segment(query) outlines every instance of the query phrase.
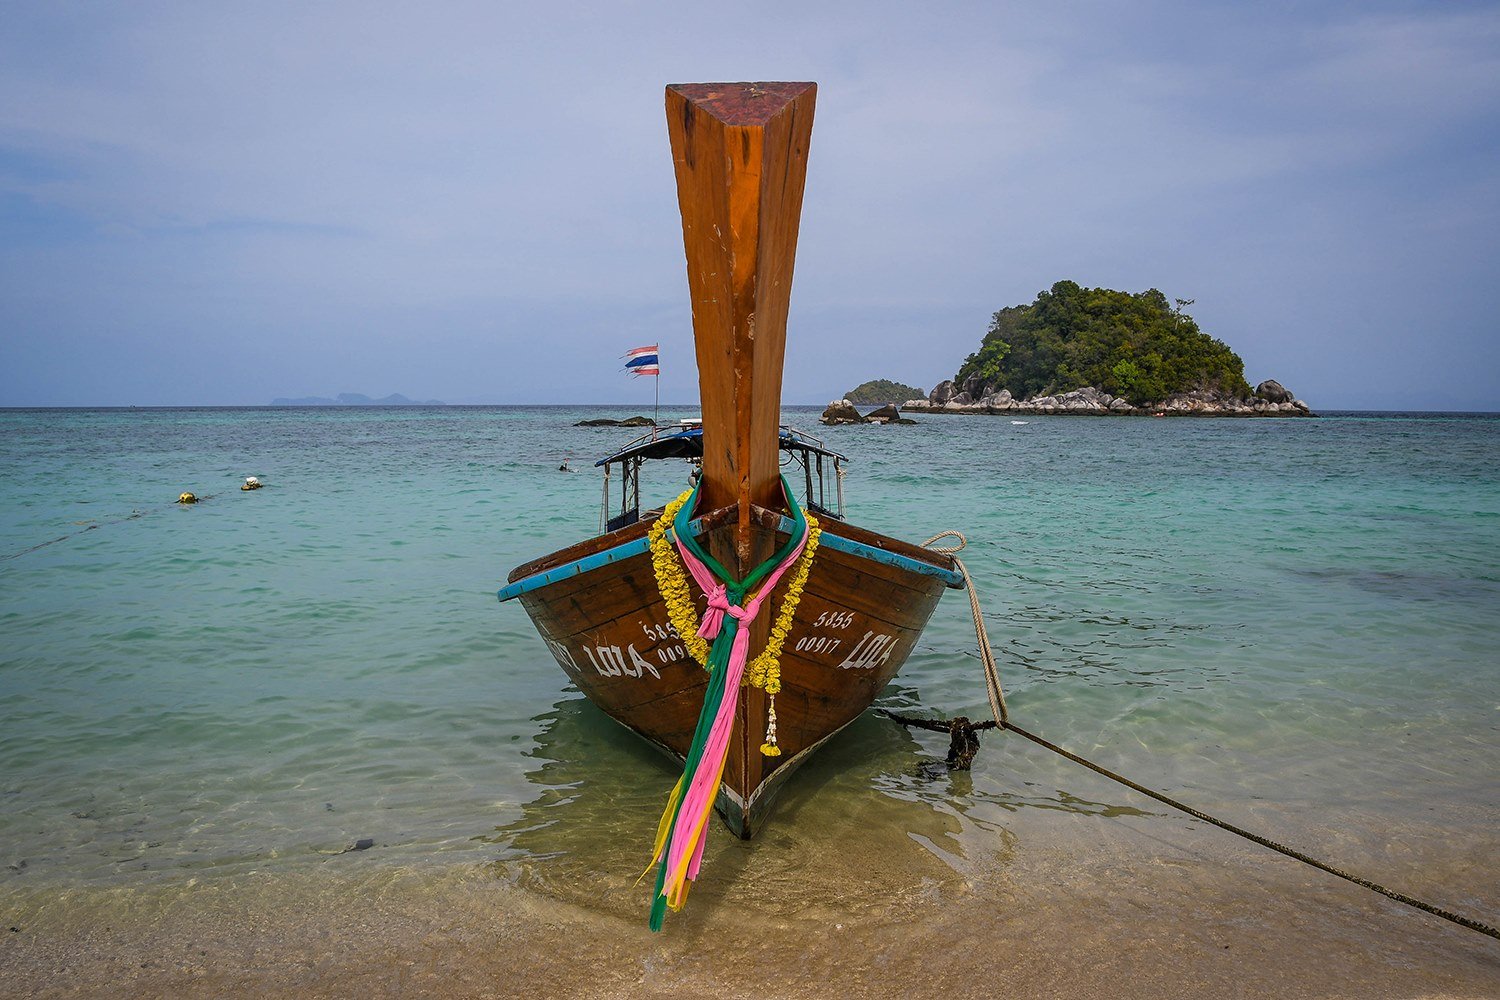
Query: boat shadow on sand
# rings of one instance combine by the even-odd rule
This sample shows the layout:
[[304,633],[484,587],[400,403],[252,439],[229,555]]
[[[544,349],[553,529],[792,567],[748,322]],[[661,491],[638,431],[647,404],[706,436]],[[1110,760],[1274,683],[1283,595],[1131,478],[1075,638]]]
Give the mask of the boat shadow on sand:
[[[693,901],[704,912],[726,905],[776,918],[892,913],[965,895],[991,876],[1003,876],[1019,843],[1010,822],[1018,811],[1038,808],[1100,817],[1137,812],[1127,807],[1089,801],[1064,793],[996,789],[990,776],[946,769],[946,738],[926,733],[921,739],[872,710],[831,738],[786,784],[775,803],[775,823],[755,840],[740,840],[715,819]],[[493,871],[503,880],[559,902],[626,918],[644,914],[650,892],[646,871],[659,817],[681,768],[573,691],[534,721],[540,726],[528,756],[536,765],[527,775],[538,791],[517,819],[475,839],[499,848]],[[917,703],[914,690],[893,683],[876,704],[903,712]]]

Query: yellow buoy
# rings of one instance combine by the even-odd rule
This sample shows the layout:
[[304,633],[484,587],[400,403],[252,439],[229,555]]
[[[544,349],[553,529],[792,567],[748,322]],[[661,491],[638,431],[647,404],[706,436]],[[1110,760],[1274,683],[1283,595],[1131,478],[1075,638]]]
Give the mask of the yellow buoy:
[[178,498],[177,503],[182,504],[193,504],[199,502],[199,500],[192,492],[184,492]]

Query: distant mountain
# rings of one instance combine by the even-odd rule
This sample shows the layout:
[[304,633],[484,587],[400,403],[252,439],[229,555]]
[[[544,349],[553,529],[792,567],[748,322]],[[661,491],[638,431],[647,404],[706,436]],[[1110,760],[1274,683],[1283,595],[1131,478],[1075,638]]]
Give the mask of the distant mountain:
[[375,399],[361,393],[341,393],[336,398],[316,397],[290,398],[274,398],[270,405],[275,406],[436,406],[447,405],[441,401],[433,400],[418,401],[410,399],[398,393]]

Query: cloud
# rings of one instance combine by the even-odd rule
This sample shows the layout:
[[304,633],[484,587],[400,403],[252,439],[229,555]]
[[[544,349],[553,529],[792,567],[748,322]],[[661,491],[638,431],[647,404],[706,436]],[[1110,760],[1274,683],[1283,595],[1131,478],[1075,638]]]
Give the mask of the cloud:
[[[993,309],[1027,300],[1059,278],[1195,298],[1199,322],[1318,405],[1373,405],[1396,386],[1440,403],[1454,393],[1452,358],[1476,355],[1493,335],[1489,271],[1500,221],[1495,175],[1500,15],[1491,7],[1148,5],[763,5],[748,13],[687,4],[550,7],[453,3],[417,8],[339,3],[232,8],[157,3],[83,11],[52,5],[10,12],[0,63],[0,320],[7,330],[0,403],[242,402],[346,390],[513,403],[619,397],[612,359],[626,341],[662,340],[669,359],[691,357],[680,235],[661,105],[663,84],[704,78],[818,79],[820,87],[788,348],[787,398],[818,402],[870,376],[931,384],[973,351]],[[1467,367],[1456,390],[1476,404],[1500,409],[1500,375]],[[1427,369],[1391,362],[1416,328],[1437,339]],[[693,376],[667,361],[671,391],[689,399]],[[855,358],[873,354],[891,370],[855,372]],[[1357,357],[1358,384],[1342,374]]]

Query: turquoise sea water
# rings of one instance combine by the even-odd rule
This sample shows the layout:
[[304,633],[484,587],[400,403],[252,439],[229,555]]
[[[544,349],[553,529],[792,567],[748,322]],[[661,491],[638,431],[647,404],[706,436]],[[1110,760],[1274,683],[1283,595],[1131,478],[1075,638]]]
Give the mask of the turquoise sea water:
[[[0,889],[169,884],[320,866],[364,837],[375,841],[357,863],[414,870],[489,866],[525,886],[587,898],[588,872],[636,875],[672,768],[584,702],[553,662],[520,607],[493,597],[512,566],[597,531],[600,482],[590,463],[636,432],[572,427],[596,408],[0,410]],[[1494,877],[1474,878],[1472,853],[1495,847],[1500,734],[1500,418],[1341,414],[1314,420],[1247,420],[925,417],[918,426],[817,428],[815,409],[785,415],[852,458],[846,489],[852,521],[912,540],[961,529],[1016,721],[1145,782],[1304,845],[1332,842],[1348,865],[1370,857],[1386,879],[1429,880],[1457,907],[1500,904]],[[865,846],[877,855],[919,848],[943,867],[962,871],[995,842],[1089,845],[1148,804],[1065,763],[990,735],[971,775],[935,774],[946,743],[868,715],[843,733],[789,785],[771,836],[746,847],[717,840],[725,880],[741,877],[791,842],[814,867],[827,815],[860,815]],[[987,711],[966,600],[951,592],[882,705],[978,717]],[[686,471],[674,463],[645,485],[648,500],[674,496]],[[184,489],[210,498],[194,508],[171,503]],[[267,483],[258,493],[237,489],[247,474]],[[1421,874],[1453,863],[1454,878]]]

